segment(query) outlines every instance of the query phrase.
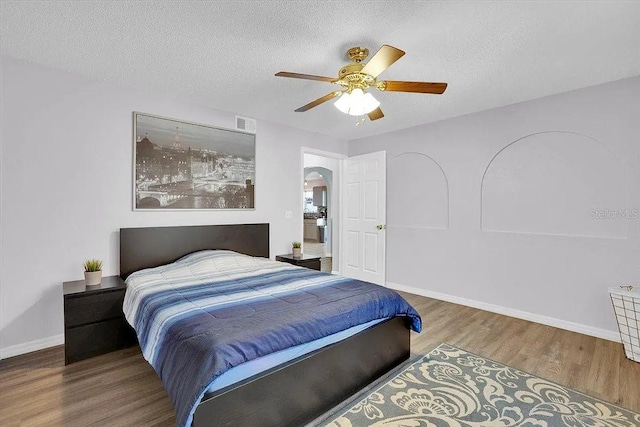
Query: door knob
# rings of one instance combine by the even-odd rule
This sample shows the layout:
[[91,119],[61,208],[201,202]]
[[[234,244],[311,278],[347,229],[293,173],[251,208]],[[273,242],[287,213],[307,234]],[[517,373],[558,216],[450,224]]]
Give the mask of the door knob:
[[386,228],[386,226],[382,224],[379,224],[375,227],[379,230],[387,229]]

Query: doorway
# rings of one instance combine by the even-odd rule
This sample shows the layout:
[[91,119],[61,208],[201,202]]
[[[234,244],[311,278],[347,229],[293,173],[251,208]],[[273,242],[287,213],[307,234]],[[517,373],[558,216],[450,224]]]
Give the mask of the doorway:
[[302,148],[303,159],[302,188],[303,210],[303,254],[321,256],[321,270],[330,273],[339,273],[339,244],[340,208],[339,204],[340,174],[341,160],[347,156],[336,153],[332,153],[306,148]]
[[[323,167],[304,167],[304,206],[303,249],[305,254],[312,255],[318,255],[325,258],[324,263],[331,263],[331,248],[332,240],[330,236],[332,229],[332,223],[329,219],[329,215],[333,216],[333,207],[331,203],[331,197],[333,190],[333,175],[331,171]],[[323,270],[332,271],[326,266]]]

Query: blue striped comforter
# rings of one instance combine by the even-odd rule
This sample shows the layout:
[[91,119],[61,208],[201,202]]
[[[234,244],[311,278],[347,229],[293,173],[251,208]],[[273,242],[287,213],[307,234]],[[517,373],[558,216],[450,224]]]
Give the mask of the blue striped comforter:
[[143,355],[159,375],[175,407],[178,426],[189,426],[197,405],[212,382],[228,369],[259,357],[324,337],[372,320],[398,316],[409,316],[413,330],[420,332],[421,320],[417,312],[396,292],[370,283],[328,274],[265,259],[251,257],[228,251],[202,251],[187,256],[171,264],[134,273],[126,279],[127,289],[123,307],[127,320],[136,330]]

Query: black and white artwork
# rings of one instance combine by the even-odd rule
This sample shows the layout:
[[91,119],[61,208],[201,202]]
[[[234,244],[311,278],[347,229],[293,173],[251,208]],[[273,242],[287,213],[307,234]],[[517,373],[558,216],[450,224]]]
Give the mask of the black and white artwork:
[[217,128],[201,124],[191,123],[134,112],[134,210],[254,209],[255,163],[255,134]]

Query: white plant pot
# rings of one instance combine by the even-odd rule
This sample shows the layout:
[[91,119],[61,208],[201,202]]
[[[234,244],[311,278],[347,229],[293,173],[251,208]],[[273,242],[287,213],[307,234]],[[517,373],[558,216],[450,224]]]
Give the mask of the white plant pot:
[[296,257],[301,257],[302,253],[302,249],[300,248],[292,248],[293,252],[293,256]]
[[88,272],[84,272],[85,281],[85,285],[89,286],[93,286],[98,285],[101,283],[101,279],[102,271]]

